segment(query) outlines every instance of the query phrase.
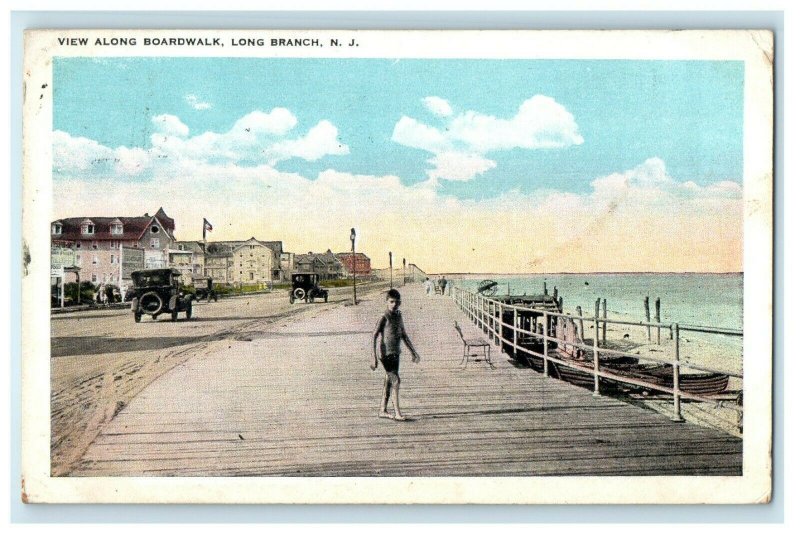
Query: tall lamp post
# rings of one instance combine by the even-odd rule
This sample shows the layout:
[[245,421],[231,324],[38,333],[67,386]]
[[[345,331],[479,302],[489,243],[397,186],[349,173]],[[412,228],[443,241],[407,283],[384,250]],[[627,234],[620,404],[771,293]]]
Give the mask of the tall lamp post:
[[356,284],[355,251],[355,246],[356,232],[354,228],[351,228],[350,238],[351,242],[351,266],[353,274],[353,305],[357,304]]
[[403,284],[402,282],[403,287],[405,286],[406,282],[406,260],[407,259],[403,258]]
[[392,257],[392,253],[390,250],[389,254],[389,258],[390,278],[390,288],[393,288],[393,268]]

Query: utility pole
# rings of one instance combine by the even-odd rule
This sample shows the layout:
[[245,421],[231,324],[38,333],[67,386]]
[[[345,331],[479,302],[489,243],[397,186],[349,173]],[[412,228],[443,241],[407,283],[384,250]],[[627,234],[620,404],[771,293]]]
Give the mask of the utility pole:
[[405,286],[406,282],[406,260],[407,259],[403,258],[403,284],[402,282],[403,287]]
[[393,268],[392,257],[392,253],[390,250],[389,255],[389,259],[390,279],[390,289],[393,288]]
[[355,246],[356,232],[354,228],[351,228],[350,238],[351,242],[351,265],[353,276],[353,305],[357,305],[356,282],[355,254]]

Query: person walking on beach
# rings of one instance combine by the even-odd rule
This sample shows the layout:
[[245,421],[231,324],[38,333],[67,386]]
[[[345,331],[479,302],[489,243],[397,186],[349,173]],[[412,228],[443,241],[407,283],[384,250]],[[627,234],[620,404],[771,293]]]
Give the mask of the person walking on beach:
[[[418,363],[421,359],[414,347],[405,330],[401,313],[399,309],[401,302],[401,294],[395,289],[390,289],[386,295],[387,310],[377,323],[373,338],[373,362],[369,367],[374,371],[378,366],[377,344],[378,338],[381,337],[380,346],[381,355],[380,360],[386,373],[379,417],[403,421],[407,419],[401,413],[399,397],[400,379],[399,374],[400,342],[404,342],[411,352],[412,356],[412,362]],[[387,409],[390,396],[391,398],[395,414],[393,418]]]

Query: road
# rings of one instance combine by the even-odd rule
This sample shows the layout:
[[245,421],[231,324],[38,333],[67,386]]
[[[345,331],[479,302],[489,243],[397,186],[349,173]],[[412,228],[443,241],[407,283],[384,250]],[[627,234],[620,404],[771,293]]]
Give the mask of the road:
[[[182,316],[174,323],[165,315],[154,321],[147,317],[137,324],[129,310],[93,310],[53,315],[51,321],[51,454],[53,477],[68,474],[103,427],[143,389],[154,380],[176,366],[199,354],[208,354],[230,340],[244,339],[257,334],[268,325],[279,320],[297,316],[312,317],[327,309],[348,304],[352,298],[352,288],[331,289],[329,303],[289,304],[286,291],[221,299],[216,303],[196,302],[191,321]],[[374,284],[360,289],[365,292],[380,290],[386,284]]]

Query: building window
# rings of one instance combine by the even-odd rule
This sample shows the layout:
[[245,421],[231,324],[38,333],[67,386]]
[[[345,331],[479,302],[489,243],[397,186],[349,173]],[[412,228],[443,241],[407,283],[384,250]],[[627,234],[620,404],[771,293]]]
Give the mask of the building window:
[[54,235],[61,235],[62,233],[62,225],[59,223],[57,223],[52,225],[51,229],[51,233]]
[[92,244],[92,249],[98,249],[98,243],[97,241],[93,241]]
[[111,257],[110,263],[113,264],[115,263],[115,255],[112,254]]
[[93,265],[97,265],[98,263],[98,259],[97,255],[94,255],[93,258],[92,263]]
[[81,247],[81,243],[79,240],[77,243],[76,241],[75,247],[76,249],[80,249]]
[[155,249],[160,248],[160,240],[157,238],[152,238],[150,241],[150,247]]
[[110,243],[110,248],[113,249],[119,248],[119,242],[115,240],[112,240]]
[[251,281],[254,280],[255,276],[254,278],[254,273],[252,272],[250,272],[250,279]]
[[111,225],[111,234],[114,235],[119,235],[123,234],[123,226],[120,224],[113,224],[115,225]]
[[153,225],[150,230],[152,234],[156,234],[159,233],[160,230],[158,226],[157,225]]
[[181,251],[185,250],[185,246],[183,244],[179,244],[178,246],[178,250],[182,250]]
[[81,261],[81,257],[80,255],[76,255],[75,257],[75,261],[77,265],[79,265]]
[[95,228],[94,224],[86,224],[82,226],[82,233],[88,235],[93,235],[95,232]]
[[97,283],[97,274],[93,273],[91,276],[91,280],[93,283]]

